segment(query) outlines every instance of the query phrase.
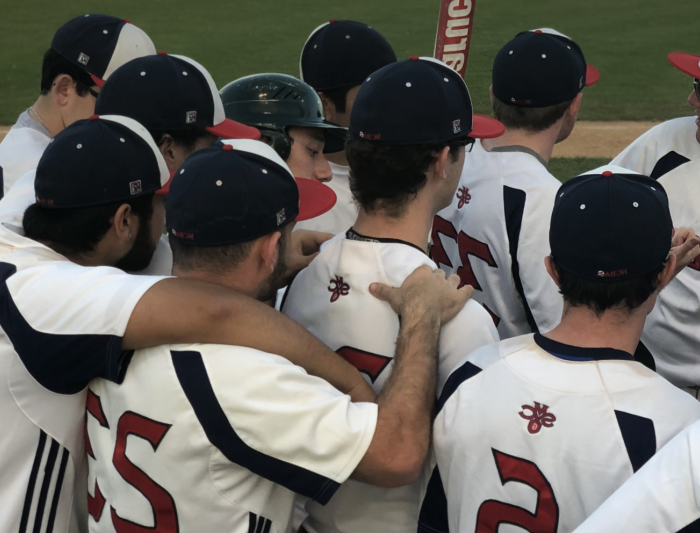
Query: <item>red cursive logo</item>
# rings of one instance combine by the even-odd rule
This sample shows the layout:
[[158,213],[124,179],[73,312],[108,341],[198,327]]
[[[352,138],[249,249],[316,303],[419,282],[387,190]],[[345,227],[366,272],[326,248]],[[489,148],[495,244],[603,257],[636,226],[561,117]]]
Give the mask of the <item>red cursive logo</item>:
[[457,192],[456,196],[459,201],[457,208],[460,209],[466,204],[470,204],[469,203],[472,197],[469,193],[469,189],[466,187],[461,187]]
[[[536,434],[544,427],[551,428],[556,420],[556,415],[547,412],[549,408],[548,406],[535,402],[533,407],[526,405],[521,406],[522,410],[519,414],[521,418],[531,421],[530,422],[527,427],[530,434]],[[529,410],[529,414],[525,413]]]
[[350,289],[349,284],[345,283],[342,277],[336,275],[335,278],[330,280],[330,284],[327,290],[332,293],[330,298],[330,302],[332,303],[338,300],[341,295],[343,296],[348,294]]

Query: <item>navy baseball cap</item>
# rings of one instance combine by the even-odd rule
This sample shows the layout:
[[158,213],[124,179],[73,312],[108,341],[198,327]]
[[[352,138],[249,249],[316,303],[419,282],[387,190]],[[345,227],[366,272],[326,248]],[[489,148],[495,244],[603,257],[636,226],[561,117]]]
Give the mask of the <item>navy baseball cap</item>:
[[532,108],[546,107],[572,100],[585,87],[595,84],[600,78],[598,70],[587,64],[579,46],[567,36],[549,28],[543,28],[520,33],[499,51],[494,61],[492,73],[492,83],[494,96],[503,103],[519,107]]
[[151,131],[167,131],[184,129],[191,125],[200,125],[216,136],[227,139],[232,138],[260,139],[260,133],[257,129],[226,118],[222,101],[213,79],[204,67],[192,59],[182,56],[161,53],[133,60],[116,70],[101,90],[94,110],[99,114],[118,114],[135,119]]
[[57,135],[46,148],[37,166],[35,178],[36,202],[43,207],[60,209],[96,206],[129,199],[157,192],[167,186],[170,176],[166,163],[148,131],[140,124],[131,118],[119,116],[93,116],[89,119],[75,122]]
[[447,142],[467,138],[493,138],[503,134],[504,128],[500,122],[489,117],[473,114],[471,100],[468,89],[462,77],[444,63],[433,58],[413,56],[409,59],[391,64],[373,73],[365,79],[358,93],[351,113],[349,133],[353,137],[381,144],[394,145],[406,145]]
[[608,165],[571,179],[561,186],[557,194],[551,220],[549,239],[552,257],[559,268],[586,280],[602,282],[614,282],[630,280],[651,272],[663,265],[669,254],[673,232],[673,226],[666,193],[661,184],[650,178],[619,167]]
[[330,90],[342,87],[361,85],[367,76],[381,68],[397,61],[396,55],[387,40],[378,32],[364,23],[348,20],[332,20],[314,29],[304,45],[300,58],[300,78],[318,91]]
[[696,79],[700,79],[700,56],[686,53],[675,52],[668,55],[669,62],[679,70],[684,73],[691,76]]
[[59,28],[53,38],[51,46],[57,53],[89,74],[97,86],[102,87],[106,79],[118,68],[133,59],[149,55],[154,55],[156,51],[153,43],[146,33],[126,20],[111,16],[96,14],[87,14],[72,19]]
[[201,246],[216,246],[247,242],[269,234],[292,222],[313,218],[330,210],[336,202],[336,196],[332,189],[317,181],[294,177],[286,164],[269,145],[251,140],[233,140],[215,144],[190,156],[175,174],[167,200],[166,209],[167,230],[170,238],[186,244]]

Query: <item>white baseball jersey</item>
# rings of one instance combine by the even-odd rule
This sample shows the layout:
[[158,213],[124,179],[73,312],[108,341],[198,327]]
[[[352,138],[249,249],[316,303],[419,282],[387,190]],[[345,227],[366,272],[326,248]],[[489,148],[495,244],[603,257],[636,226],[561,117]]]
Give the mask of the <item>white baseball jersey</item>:
[[[657,371],[674,384],[681,387],[700,386],[700,366],[698,358],[700,354],[700,257],[682,271],[659,294],[656,305],[647,318],[642,336],[642,344],[639,349],[646,348],[654,358]],[[675,227],[687,226],[700,233],[700,158],[675,169],[661,177],[659,181],[664,187],[668,195],[671,214]]]
[[0,175],[4,184],[4,193],[8,192],[18,179],[27,172],[36,168],[44,151],[52,139],[51,134],[42,124],[35,120],[25,111],[19,117],[16,124],[12,127],[0,144]]
[[84,445],[84,432],[86,389],[90,380],[99,376],[116,380],[122,361],[121,341],[133,309],[143,294],[162,278],[127,275],[117,269],[105,267],[86,268],[75,264],[45,246],[20,236],[0,226],[0,289],[3,293],[0,315],[0,456],[0,533],[52,532],[71,533],[87,530],[87,517],[85,509],[87,468]]
[[121,532],[130,523],[135,530],[224,532],[231,533],[288,533],[296,491],[324,505],[354,471],[370,445],[376,425],[377,404],[351,402],[349,397],[281,357],[247,348],[198,344],[163,346],[136,352],[121,386],[99,378],[89,386],[88,423],[91,506],[90,532]]
[[339,165],[329,162],[332,172],[332,178],[330,182],[326,183],[336,194],[337,200],[333,208],[329,211],[319,216],[296,224],[295,229],[303,229],[326,232],[336,234],[346,231],[354,224],[358,214],[359,209],[354,201],[350,188],[349,179],[350,167]]
[[559,323],[563,306],[557,287],[546,271],[544,260],[549,253],[549,226],[556,192],[562,184],[547,171],[545,162],[533,151],[520,146],[500,147],[487,152],[478,140],[466,156],[464,168],[456,194],[450,206],[438,213],[433,225],[431,258],[449,274],[457,273],[464,284],[472,285],[475,289],[474,299],[481,303],[491,314],[502,339],[536,331],[547,332]]
[[700,531],[700,422],[696,422],[675,437],[638,472],[623,485],[604,503],[577,529],[576,533],[693,533]]
[[514,531],[498,524],[508,524],[539,533],[570,533],[671,438],[700,417],[700,403],[637,361],[629,354],[615,349],[570,347],[537,334],[510,339],[474,352],[450,377],[443,390],[433,428],[433,440],[438,466],[433,475],[421,513],[421,531],[427,532],[478,533]]
[[[283,312],[304,326],[363,373],[376,392],[380,393],[390,373],[399,329],[399,319],[388,304],[373,297],[369,292],[371,282],[380,282],[399,287],[406,277],[422,264],[437,268],[423,251],[412,245],[394,240],[354,240],[366,238],[349,231],[348,236],[341,234],[324,244],[318,257],[297,276],[290,287],[283,306]],[[418,516],[421,482],[397,489],[384,489],[348,480],[325,508],[310,501],[306,507],[310,515],[304,525],[309,533],[352,532],[415,533]],[[478,303],[472,300],[463,309],[441,332],[439,351],[438,387],[442,386],[449,373],[466,354],[477,348],[498,341],[497,332],[488,314]]]
[[697,117],[693,116],[673,119],[662,123],[652,128],[634,141],[610,162],[611,164],[623,167],[653,178],[657,179],[679,166],[691,160],[700,159],[700,144],[695,137],[698,127],[695,121]]

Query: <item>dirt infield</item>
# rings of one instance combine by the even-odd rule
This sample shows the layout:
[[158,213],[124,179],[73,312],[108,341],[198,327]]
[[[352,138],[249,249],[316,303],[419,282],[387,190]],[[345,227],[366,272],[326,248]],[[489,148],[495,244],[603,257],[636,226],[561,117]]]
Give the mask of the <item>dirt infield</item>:
[[[633,140],[657,123],[650,122],[616,121],[609,122],[587,121],[580,121],[569,139],[555,146],[553,157],[597,157],[612,158],[616,155]],[[0,126],[0,140],[4,137],[10,126]]]

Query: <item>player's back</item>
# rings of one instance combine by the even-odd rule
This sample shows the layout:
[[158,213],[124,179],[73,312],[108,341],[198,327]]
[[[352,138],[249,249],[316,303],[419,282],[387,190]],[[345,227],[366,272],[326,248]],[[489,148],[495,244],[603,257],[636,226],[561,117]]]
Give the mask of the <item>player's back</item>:
[[611,161],[612,165],[620,166],[647,176],[657,179],[676,168],[692,160],[700,159],[700,145],[696,138],[696,116],[671,119],[655,126],[634,141]]
[[[448,380],[438,406],[439,412],[434,425],[434,445],[445,494],[451,532],[496,532],[499,524],[511,523],[533,531],[568,533],[574,529],[677,433],[700,417],[700,403],[621,351],[603,348],[586,349],[565,345],[535,334],[511,339],[475,352]],[[422,517],[424,526],[433,526],[433,531],[446,531],[444,518],[427,509]],[[439,499],[439,491],[433,491],[428,500]]]
[[41,157],[51,140],[51,135],[41,124],[33,120],[25,110],[20,116],[17,122],[10,130],[0,144],[0,175],[3,179],[5,194],[20,177],[27,172],[36,168]]
[[249,348],[199,344],[163,346],[135,352],[120,385],[99,379],[90,384],[87,427],[90,474],[90,532],[124,531],[125,527],[166,531],[207,531],[285,533],[289,527],[295,491],[325,503],[360,462],[372,438],[377,409],[375,404],[351,404],[347,397],[322,380],[312,377],[282,357]]
[[465,284],[470,284],[476,288],[474,298],[491,313],[503,339],[535,331],[547,332],[560,321],[562,305],[556,286],[547,273],[543,261],[549,253],[549,224],[555,196],[560,184],[546,169],[544,162],[535,154],[522,147],[499,147],[488,153],[477,140],[471,153],[467,154],[457,193],[450,206],[438,213],[433,226],[431,257],[448,274],[457,273]]
[[[389,305],[374,298],[369,292],[369,285],[375,281],[399,287],[410,273],[421,265],[435,266],[423,251],[409,244],[391,240],[367,240],[353,232],[337,236],[325,244],[320,254],[292,283],[283,305],[283,312],[307,328],[361,371],[377,393],[381,391],[390,373],[400,321]],[[395,489],[384,489],[348,480],[325,508],[312,502],[306,506],[310,516],[304,527],[311,533],[383,531],[403,533],[416,531],[421,482]],[[470,300],[457,317],[443,328],[439,349],[438,388],[452,369],[468,352],[497,340],[497,332],[489,316],[478,303]]]

